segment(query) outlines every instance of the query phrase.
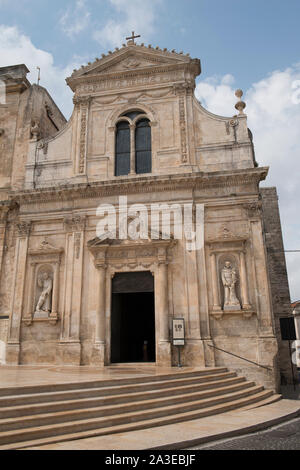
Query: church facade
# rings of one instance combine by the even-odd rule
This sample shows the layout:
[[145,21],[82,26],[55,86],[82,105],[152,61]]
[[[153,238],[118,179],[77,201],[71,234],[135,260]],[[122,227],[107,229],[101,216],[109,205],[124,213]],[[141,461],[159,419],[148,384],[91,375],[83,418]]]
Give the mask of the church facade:
[[[182,53],[136,44],[133,40],[74,72],[66,81],[74,93],[74,109],[70,121],[66,121],[45,89],[27,82],[25,65],[0,68],[0,76],[6,87],[6,103],[0,105],[1,193],[1,232],[0,339],[5,346],[6,364],[52,364],[104,366],[116,363],[153,363],[162,367],[177,366],[177,348],[172,341],[172,324],[174,319],[183,319],[185,332],[182,360],[184,366],[197,367],[226,366],[270,388],[278,389],[280,376],[290,379],[288,348],[280,339],[279,317],[291,314],[276,192],[274,188],[259,188],[268,175],[268,169],[257,164],[241,91],[237,91],[236,116],[228,118],[215,115],[204,109],[194,95],[195,79],[201,73],[200,61]],[[196,227],[199,238],[196,248],[189,245],[189,233],[184,229],[178,238],[175,213],[188,206],[191,226]],[[143,238],[120,236],[120,220],[128,228],[137,229],[135,215],[140,207],[147,208]],[[161,219],[170,209],[170,236],[166,236],[157,218],[151,232],[150,217],[153,206],[161,210]],[[105,208],[115,208],[116,229],[107,237],[102,232]]]

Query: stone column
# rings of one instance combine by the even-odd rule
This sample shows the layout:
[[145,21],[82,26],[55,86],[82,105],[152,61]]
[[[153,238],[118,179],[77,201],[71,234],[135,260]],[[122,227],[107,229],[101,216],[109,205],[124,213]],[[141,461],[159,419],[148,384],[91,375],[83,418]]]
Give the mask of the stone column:
[[243,309],[251,309],[251,306],[249,300],[248,293],[248,289],[247,274],[246,269],[245,252],[241,250],[240,255],[240,282],[242,301],[242,305]]
[[136,174],[136,170],[135,151],[135,131],[136,127],[133,123],[133,125],[130,125],[130,174]]
[[7,215],[9,208],[8,206],[3,206],[5,207],[0,207],[0,276],[1,274],[2,268],[2,264],[5,247],[6,229],[7,219]]
[[156,352],[156,361],[159,366],[171,366],[171,347],[169,329],[168,291],[168,275],[166,251],[165,247],[164,248],[159,249],[159,259],[157,269],[155,276],[155,301],[156,323],[156,330],[158,328],[158,332]]
[[100,365],[104,366],[105,360],[106,329],[106,314],[105,316],[106,308],[106,272],[107,268],[106,264],[102,263],[97,263],[96,260],[95,264],[98,274],[98,290],[99,288],[97,303],[96,321],[95,340],[94,349],[95,347],[94,360],[96,365]]
[[218,285],[218,276],[216,260],[216,255],[215,253],[211,253],[211,263],[212,279],[212,283],[213,303],[213,312],[220,312],[222,311],[220,303]]
[[37,264],[34,261],[32,264],[31,262],[30,277],[29,284],[30,294],[28,297],[27,313],[26,316],[27,321],[27,325],[30,325],[32,321],[34,315],[35,307],[35,284],[36,280],[35,277]]
[[60,344],[61,356],[61,360],[64,364],[79,365],[81,358],[80,326],[82,291],[83,275],[83,261],[84,235],[86,219],[84,215],[74,215],[73,217],[64,219],[67,240],[66,249],[66,262],[65,279],[64,308],[62,322],[61,340]]
[[23,310],[25,282],[26,266],[28,246],[30,232],[31,226],[31,222],[24,221],[17,223],[16,227],[17,231],[17,236],[15,252],[14,271],[12,285],[12,293],[11,310],[8,335],[7,351],[6,358],[7,364],[19,364],[20,360],[20,335]]
[[53,285],[52,304],[52,310],[50,316],[50,318],[57,318],[58,316],[58,302],[59,282],[59,267],[60,265],[58,261],[54,266],[54,274]]

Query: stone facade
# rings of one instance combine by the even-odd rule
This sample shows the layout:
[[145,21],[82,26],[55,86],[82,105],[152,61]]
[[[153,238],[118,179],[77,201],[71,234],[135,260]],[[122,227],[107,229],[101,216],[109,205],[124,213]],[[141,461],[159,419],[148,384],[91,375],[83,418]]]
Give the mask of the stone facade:
[[[171,342],[172,318],[185,318],[186,342],[182,352],[185,366],[228,366],[273,389],[278,388],[279,379],[277,328],[274,321],[270,262],[266,252],[265,225],[270,210],[259,184],[267,177],[268,169],[257,165],[241,92],[237,92],[237,114],[232,118],[217,116],[204,109],[194,96],[195,79],[201,72],[200,61],[182,54],[136,44],[130,40],[125,46],[74,72],[66,81],[74,92],[74,112],[66,126],[58,110],[44,90],[25,81],[14,100],[26,104],[31,96],[31,111],[15,120],[20,141],[11,154],[1,152],[1,158],[7,159],[6,171],[0,178],[3,195],[2,209],[1,294],[4,300],[0,314],[9,315],[6,361],[10,364],[45,364],[110,365],[111,317],[111,286],[115,273],[151,271],[154,277],[155,295],[156,361],[162,367],[176,364],[176,351]],[[101,241],[96,238],[98,204],[118,204],[119,196],[126,196],[129,204],[189,204],[202,207],[202,244],[199,250],[187,250],[187,240],[159,239]],[[151,129],[152,173],[115,176],[116,127],[125,113],[138,111],[149,120]],[[13,135],[13,123],[5,124],[5,113],[14,112],[11,104],[0,110],[1,121],[7,135]],[[53,136],[48,110],[50,105],[52,120],[59,130]],[[280,229],[279,218],[270,229],[271,235]],[[283,365],[287,353],[283,348],[279,360]],[[221,276],[225,266],[228,277]],[[137,121],[129,123],[134,130]],[[262,211],[262,197],[266,203]]]

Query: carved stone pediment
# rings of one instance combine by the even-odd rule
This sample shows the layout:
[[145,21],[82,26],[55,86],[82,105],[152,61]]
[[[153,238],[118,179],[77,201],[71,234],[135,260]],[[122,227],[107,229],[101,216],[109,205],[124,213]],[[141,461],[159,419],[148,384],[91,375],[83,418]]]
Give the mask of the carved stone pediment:
[[36,249],[33,249],[29,250],[29,255],[36,257],[42,256],[44,259],[44,256],[58,255],[59,256],[64,252],[64,248],[57,248],[50,244],[47,239],[44,239]]
[[96,59],[94,62],[87,65],[78,70],[75,70],[71,76],[67,80],[68,84],[74,92],[77,85],[86,82],[99,78],[107,78],[111,76],[121,76],[132,75],[132,73],[144,71],[149,74],[150,69],[152,73],[166,71],[175,67],[189,67],[195,78],[201,72],[200,61],[197,59],[191,59],[189,56],[182,53],[171,52],[166,49],[154,48],[150,46],[138,45],[133,45],[128,45],[120,49],[117,49],[113,52],[110,51],[108,55],[103,55],[101,59]]

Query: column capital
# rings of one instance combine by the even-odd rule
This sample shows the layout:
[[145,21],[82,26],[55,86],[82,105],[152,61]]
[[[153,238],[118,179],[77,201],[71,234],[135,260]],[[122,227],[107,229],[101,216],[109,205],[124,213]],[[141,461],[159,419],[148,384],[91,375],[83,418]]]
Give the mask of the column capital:
[[28,237],[30,234],[32,223],[31,221],[23,221],[21,220],[16,223],[16,225],[17,233],[19,237]]
[[86,216],[84,215],[77,215],[73,216],[64,218],[64,222],[65,230],[68,232],[76,232],[84,231],[86,224]]

